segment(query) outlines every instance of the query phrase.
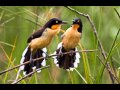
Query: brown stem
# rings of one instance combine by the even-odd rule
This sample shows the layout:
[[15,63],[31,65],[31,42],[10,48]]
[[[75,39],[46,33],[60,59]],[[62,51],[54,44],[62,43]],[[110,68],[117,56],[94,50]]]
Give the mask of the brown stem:
[[23,77],[19,79],[14,81],[12,84],[16,84],[21,81],[33,74],[40,70],[50,67],[50,65],[46,66],[45,66],[41,68],[39,68],[32,72]]
[[[31,62],[29,61],[26,62],[22,64],[20,64],[12,68],[4,70],[5,71],[0,72],[0,76],[1,75],[12,70],[17,68],[23,65],[25,65]],[[71,52],[74,53],[79,52],[77,53],[86,52],[94,52],[98,50],[82,50],[80,51],[75,51]],[[53,56],[60,56],[62,54],[56,54],[54,55],[50,55],[46,58],[49,58]],[[38,61],[39,60],[44,59],[44,57],[40,57],[40,58],[33,59],[34,61]],[[63,55],[72,53],[70,52],[67,52],[63,53]]]
[[[112,82],[115,83],[114,80],[115,78],[117,82],[120,83],[118,79],[114,74],[115,73],[111,73],[111,69],[109,68],[108,70],[111,74],[113,78],[114,76],[114,79],[112,79]],[[104,64],[99,56],[97,55],[98,58],[103,65],[107,68],[107,65]]]

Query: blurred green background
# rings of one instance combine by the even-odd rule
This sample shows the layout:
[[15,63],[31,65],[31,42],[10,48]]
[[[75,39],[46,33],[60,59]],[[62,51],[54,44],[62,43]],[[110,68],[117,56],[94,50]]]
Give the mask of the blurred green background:
[[[0,72],[6,69],[8,69],[17,65],[20,63],[21,56],[23,52],[27,45],[27,39],[34,31],[39,29],[42,26],[50,19],[55,17],[60,18],[69,22],[67,25],[61,26],[64,31],[70,26],[72,22],[71,20],[76,17],[81,18],[81,19],[83,23],[83,32],[81,40],[81,44],[84,49],[92,50],[97,49],[99,50],[96,52],[94,52],[80,53],[81,57],[80,62],[78,66],[77,71],[74,70],[73,72],[68,72],[55,66],[55,65],[52,58],[51,58],[47,61],[47,65],[50,65],[50,67],[46,69],[44,69],[41,73],[37,73],[35,74],[31,77],[21,81],[20,84],[29,84],[27,83],[36,84],[68,84],[66,83],[73,84],[84,84],[86,80],[87,84],[94,84],[96,83],[96,79],[99,73],[102,64],[97,57],[97,54],[104,61],[100,51],[98,48],[97,39],[96,39],[92,28],[88,20],[84,17],[77,14],[62,6],[0,6]],[[120,7],[116,6],[73,6],[71,7],[83,13],[88,14],[89,14],[97,30],[99,38],[101,42],[106,53],[107,55],[112,45],[118,31],[120,27],[120,20],[116,13],[115,14],[114,8],[116,8],[120,13]],[[117,39],[116,44],[117,45],[112,52],[111,59],[113,63],[114,67],[114,73],[117,77],[119,79],[120,74],[119,70],[120,64],[120,34]],[[9,72],[2,75],[0,75],[0,82],[1,84],[12,83],[16,76],[18,68]],[[60,36],[62,33],[61,31],[54,39],[48,48],[48,53],[51,54],[56,50],[57,44],[61,41]],[[107,70],[105,69],[103,74],[101,78],[97,78],[102,80],[98,83],[107,84],[112,83]],[[82,49],[79,45],[78,47],[80,51]],[[82,79],[80,75],[85,79],[85,81]],[[22,73],[21,71],[21,76],[23,76]],[[114,82],[117,83],[117,81]]]

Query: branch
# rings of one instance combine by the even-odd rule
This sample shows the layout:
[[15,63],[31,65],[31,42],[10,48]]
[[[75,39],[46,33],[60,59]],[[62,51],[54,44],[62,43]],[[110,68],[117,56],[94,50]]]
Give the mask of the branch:
[[[98,44],[104,59],[105,61],[107,58],[107,57],[104,50],[101,42],[98,36],[98,34],[95,26],[93,22],[88,14],[84,14],[68,6],[65,6],[65,7],[74,12],[82,16],[87,18],[91,25],[93,29],[95,36],[98,41]],[[108,71],[109,66],[111,68],[109,64],[107,62],[107,66],[106,68]],[[113,72],[109,73],[109,74],[111,78],[111,73]],[[112,77],[111,80],[113,79]]]
[[[112,73],[111,72],[112,72],[110,68],[108,69],[109,73],[111,73],[111,74],[114,78],[115,79],[116,79],[117,82],[120,83],[117,77]],[[97,55],[97,56],[100,61],[104,66],[104,67],[108,68],[107,67],[102,61],[101,58]],[[114,80],[112,80],[113,84],[114,82]]]
[[[27,64],[31,62],[29,61],[26,62],[22,64],[20,64],[12,68],[4,70],[5,71],[0,72],[0,76],[1,75],[5,73],[15,69],[19,67]],[[61,53],[64,55],[72,53],[76,53],[77,52],[77,53],[86,52],[94,52],[98,50],[80,50],[82,51],[76,51]],[[62,54],[56,54],[54,55],[50,55],[46,58],[54,57],[52,56],[60,56]],[[41,57],[39,58],[34,59],[32,60],[37,61],[45,58],[46,57]]]
[[46,66],[45,66],[41,68],[39,68],[32,72],[21,78],[17,80],[16,80],[12,83],[10,84],[16,84],[21,81],[33,74],[40,70],[50,67],[50,65]]

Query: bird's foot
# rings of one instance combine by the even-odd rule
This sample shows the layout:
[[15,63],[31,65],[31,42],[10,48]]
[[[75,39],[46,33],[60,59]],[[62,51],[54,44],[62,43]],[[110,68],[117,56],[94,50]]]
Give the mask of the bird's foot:
[[32,58],[30,58],[30,66],[33,67],[34,67],[34,62]]
[[60,56],[62,57],[64,55],[61,49],[60,48],[59,55]]
[[71,53],[68,55],[73,56],[74,52],[73,50],[68,51]]
[[45,59],[47,60],[49,57],[50,56],[46,53]]

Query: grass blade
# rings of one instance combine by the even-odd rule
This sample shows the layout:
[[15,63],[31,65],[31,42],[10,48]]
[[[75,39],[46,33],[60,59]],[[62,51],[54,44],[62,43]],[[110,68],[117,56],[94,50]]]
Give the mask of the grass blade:
[[[82,52],[83,60],[85,73],[86,81],[90,84],[94,83],[93,82],[90,77],[91,75],[91,73],[89,65],[87,56],[85,52]],[[83,51],[84,49],[80,43],[79,44],[80,47]]]
[[75,69],[76,72],[81,78],[85,83],[86,85],[87,83],[87,82],[84,77],[80,74],[81,73],[77,71],[79,70]]

